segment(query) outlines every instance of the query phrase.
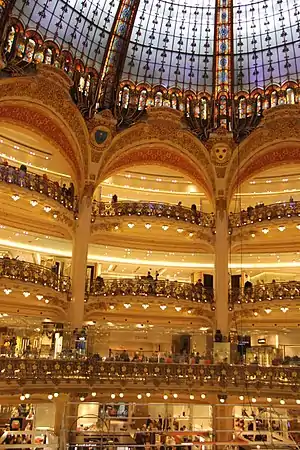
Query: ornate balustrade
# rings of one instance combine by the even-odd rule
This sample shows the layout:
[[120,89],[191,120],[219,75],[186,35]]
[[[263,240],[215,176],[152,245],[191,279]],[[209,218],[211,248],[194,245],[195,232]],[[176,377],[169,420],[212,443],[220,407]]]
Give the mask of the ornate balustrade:
[[[300,384],[300,367],[284,367],[243,366],[222,364],[218,365],[194,365],[173,363],[169,364],[155,363],[136,363],[84,360],[23,359],[19,358],[1,358],[0,363],[0,381],[7,383],[14,381],[23,384],[30,382],[35,384],[39,382],[44,383],[48,381],[52,384],[58,384],[74,382],[80,382],[82,386],[85,380],[90,386],[99,384],[101,385],[119,382],[125,382],[143,385],[150,383],[163,383],[176,385],[180,388],[181,382],[192,384],[207,389],[225,388],[229,390],[239,388],[261,389],[259,390],[289,387],[293,390],[298,388]],[[285,395],[289,394],[289,390],[285,389]]]
[[94,221],[97,216],[108,217],[128,216],[157,217],[179,220],[209,228],[213,228],[215,225],[215,218],[213,213],[205,213],[198,211],[194,211],[189,208],[181,206],[158,202],[123,202],[123,201],[114,203],[104,202],[98,202],[94,201],[92,215]]
[[300,281],[289,281],[289,282],[275,283],[271,283],[265,284],[255,285],[249,288],[241,288],[231,289],[229,293],[229,304],[253,303],[265,301],[278,300],[300,300]]
[[229,218],[229,227],[234,228],[252,224],[267,221],[274,219],[278,219],[296,217],[300,217],[300,201],[291,201],[293,202],[288,202],[257,206],[252,208],[252,207],[247,208],[247,211],[242,211],[239,213],[230,213]]
[[67,189],[62,187],[56,182],[51,181],[45,176],[47,175],[42,176],[26,171],[26,172],[15,167],[5,164],[0,164],[0,181],[10,184],[13,184],[42,194],[56,201],[62,205],[67,209],[77,211],[77,202],[75,197]]
[[91,296],[95,297],[124,296],[128,295],[135,296],[145,296],[164,297],[191,301],[201,303],[208,303],[213,304],[214,298],[213,289],[206,288],[189,283],[172,282],[165,280],[150,280],[146,278],[136,278],[134,279],[102,279],[93,283],[88,293]]
[[35,284],[46,286],[61,292],[69,292],[71,288],[70,278],[65,276],[60,276],[53,272],[51,269],[38,265],[24,261],[20,261],[16,259],[2,258],[4,259],[0,259],[0,278],[16,279],[22,281]]

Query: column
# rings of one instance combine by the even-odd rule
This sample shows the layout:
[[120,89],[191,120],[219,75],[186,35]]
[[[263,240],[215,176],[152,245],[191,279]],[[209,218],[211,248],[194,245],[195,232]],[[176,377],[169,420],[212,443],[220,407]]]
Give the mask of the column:
[[108,109],[112,108],[116,100],[116,95],[119,83],[121,78],[129,42],[133,27],[134,22],[139,4],[139,0],[121,0],[107,45],[101,72],[102,76],[101,81],[100,99],[99,100],[100,108],[104,109]]
[[215,259],[215,299],[216,309],[215,313],[216,321],[216,329],[221,330],[223,336],[228,336],[229,332],[228,325],[229,325],[228,302],[228,252],[229,248],[228,239],[228,216],[227,212],[226,201],[224,197],[218,197],[216,203],[216,222]]
[[92,203],[92,196],[90,195],[84,194],[79,204],[79,214],[78,219],[76,222],[76,226],[75,235],[73,239],[72,264],[72,268],[71,272],[72,276],[72,298],[70,310],[70,320],[72,328],[77,328],[81,327],[84,319],[84,302],[85,294],[86,272],[86,268],[88,252],[88,247],[90,234]]
[[[218,450],[223,448],[228,447],[233,438],[233,430],[234,426],[233,411],[233,406],[227,405],[213,405],[213,425],[214,441],[218,443],[222,443],[224,445],[218,445],[214,447]],[[225,444],[228,443],[228,445]]]

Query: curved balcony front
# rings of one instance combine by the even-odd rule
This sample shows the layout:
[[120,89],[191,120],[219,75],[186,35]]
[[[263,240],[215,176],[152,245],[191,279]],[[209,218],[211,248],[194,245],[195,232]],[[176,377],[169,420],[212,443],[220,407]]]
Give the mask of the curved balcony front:
[[267,205],[259,205],[252,207],[247,208],[247,211],[242,211],[238,213],[229,213],[229,228],[233,228],[232,229],[253,224],[267,222],[272,220],[281,219],[297,218],[300,217],[300,201],[290,201],[288,202],[278,203]]
[[[213,233],[215,222],[215,217],[213,213],[205,213],[181,206],[158,202],[117,202],[113,203],[98,202],[94,201],[92,215],[92,238],[94,243],[104,243],[108,237],[114,241],[115,245],[122,245],[125,238],[128,245],[132,245],[136,248],[143,248],[148,245],[159,250],[174,251],[175,244],[177,251],[193,251],[196,242],[199,250],[200,251],[211,252],[214,238]],[[155,233],[155,240],[153,237]]]
[[179,391],[190,388],[194,391],[218,392],[223,391],[230,395],[246,390],[250,393],[257,393],[258,388],[261,396],[272,391],[272,395],[278,395],[285,398],[293,398],[300,385],[300,367],[267,367],[254,365],[244,366],[223,364],[215,365],[164,363],[139,363],[107,361],[82,360],[28,359],[6,357],[1,359],[0,384],[0,390],[6,390],[8,381],[10,390],[18,389],[20,384],[30,387],[34,392],[44,389],[47,382],[59,386],[60,392],[78,391],[78,382],[82,392],[89,392],[92,385],[94,389],[111,390],[113,382],[115,391],[118,387],[123,391],[125,386],[127,393],[138,388],[143,392],[158,386],[161,390],[165,389]]
[[[41,229],[50,234],[62,237],[71,237],[72,228],[74,223],[74,216],[78,211],[77,200],[72,190],[65,187],[61,187],[58,182],[53,182],[45,175],[41,176],[37,174],[2,163],[0,167],[1,197],[1,209],[4,213],[0,221],[6,225],[16,227],[20,226],[20,209],[22,212],[22,228],[37,232]],[[35,215],[35,221],[32,221],[32,213],[34,209]]]
[[31,315],[41,317],[44,313],[56,320],[66,320],[71,286],[70,278],[65,276],[59,276],[50,269],[28,262],[15,259],[4,258],[0,260],[0,275],[2,290],[2,307],[4,311],[13,314]]
[[266,302],[282,300],[286,301],[293,300],[300,300],[300,281],[290,281],[286,282],[276,283],[277,282],[255,285],[248,288],[241,288],[231,289],[229,292],[229,304],[232,306],[236,304]]
[[199,303],[208,303],[213,305],[214,301],[214,296],[213,289],[190,283],[182,283],[174,281],[162,280],[153,280],[145,278],[138,278],[134,279],[104,279],[100,282],[97,281],[92,284],[88,293],[90,297],[108,297],[127,296],[144,297],[150,297],[169,298],[179,300],[184,300]]

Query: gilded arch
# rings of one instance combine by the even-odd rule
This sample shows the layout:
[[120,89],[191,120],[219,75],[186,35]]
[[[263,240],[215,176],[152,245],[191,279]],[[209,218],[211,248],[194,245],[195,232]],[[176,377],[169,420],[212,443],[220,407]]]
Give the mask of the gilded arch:
[[209,198],[214,204],[215,180],[215,175],[214,168],[210,160],[208,151],[196,137],[182,126],[182,114],[178,111],[167,108],[154,108],[148,112],[147,122],[141,122],[126,130],[118,134],[113,140],[110,146],[104,153],[100,165],[100,170],[98,176],[98,182],[103,180],[116,171],[133,165],[152,164],[162,165],[178,170],[187,175],[199,185],[203,187]]
[[230,200],[236,188],[247,179],[263,170],[271,168],[280,164],[286,164],[300,162],[300,107],[297,105],[282,105],[264,112],[264,119],[260,125],[246,138],[240,146],[236,147],[231,161],[228,167],[226,175],[226,180],[228,200]]
[[44,65],[35,75],[13,78],[7,78],[0,81],[0,120],[11,123],[15,123],[42,135],[59,149],[68,162],[74,174],[74,179],[80,191],[88,174],[90,157],[90,149],[88,131],[82,116],[72,101],[68,91],[69,91],[71,81],[62,72]]

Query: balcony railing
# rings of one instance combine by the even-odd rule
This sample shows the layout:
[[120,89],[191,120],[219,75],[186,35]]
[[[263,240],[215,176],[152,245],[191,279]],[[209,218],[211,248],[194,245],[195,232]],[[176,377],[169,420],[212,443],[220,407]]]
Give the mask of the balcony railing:
[[62,205],[67,209],[77,211],[77,204],[76,197],[66,188],[61,187],[58,183],[49,180],[46,175],[42,176],[26,171],[26,172],[18,168],[5,164],[0,164],[0,181],[10,184],[13,184],[26,189],[40,193],[56,201]]
[[262,284],[253,286],[248,288],[235,288],[230,290],[229,295],[229,304],[253,303],[265,301],[280,300],[300,300],[300,281],[288,281],[290,282],[274,283]]
[[[300,368],[279,366],[273,367],[268,367],[253,365],[244,366],[223,364],[215,365],[196,365],[172,363],[168,364],[156,363],[137,363],[104,361],[96,361],[89,359],[84,361],[44,359],[34,359],[10,358],[1,358],[0,381],[7,383],[13,380],[25,382],[44,383],[48,381],[55,384],[58,379],[60,384],[64,382],[68,383],[80,380],[82,385],[85,379],[90,385],[100,385],[126,381],[142,385],[153,382],[164,382],[168,384],[175,384],[180,387],[180,381],[195,383],[206,388],[243,388],[268,389],[290,387],[294,389],[300,385]],[[288,394],[287,389],[284,394]]]
[[69,292],[71,288],[70,278],[65,276],[60,276],[48,268],[24,261],[20,261],[16,259],[2,258],[4,259],[0,259],[0,278],[14,279],[30,283],[46,286],[61,292]]
[[136,278],[134,279],[102,279],[99,281],[95,281],[91,286],[88,293],[91,296],[95,297],[126,296],[144,296],[163,297],[184,300],[188,300],[200,303],[208,303],[213,304],[214,298],[213,289],[188,283],[173,282],[165,280],[152,280],[145,278]]
[[300,201],[288,201],[290,202],[279,203],[268,205],[263,205],[252,207],[247,208],[247,211],[242,211],[238,213],[229,213],[229,227],[234,228],[252,224],[277,219],[296,217],[300,217]]
[[158,202],[123,202],[123,201],[114,203],[104,202],[98,202],[94,201],[93,206],[93,213],[92,211],[93,221],[98,216],[107,217],[130,216],[153,217],[160,217],[168,219],[173,219],[209,228],[213,228],[215,225],[215,217],[213,213],[204,213],[199,211],[195,211],[187,207]]

